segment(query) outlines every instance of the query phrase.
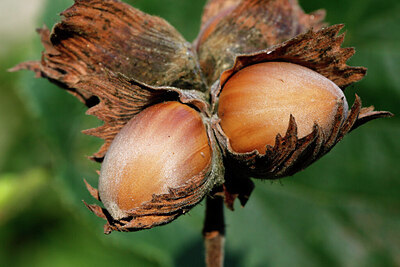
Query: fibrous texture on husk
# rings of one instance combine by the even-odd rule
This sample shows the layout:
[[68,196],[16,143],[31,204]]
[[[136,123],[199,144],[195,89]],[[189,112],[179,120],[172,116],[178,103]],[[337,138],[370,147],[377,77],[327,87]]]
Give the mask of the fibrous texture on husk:
[[[267,1],[253,0],[243,0],[228,6],[222,6],[229,9],[228,14],[224,14],[213,27],[212,32],[208,33],[206,38],[200,35],[198,47],[199,61],[201,67],[207,78],[208,84],[211,84],[217,80],[221,72],[231,67],[236,56],[243,54],[252,53],[280,43],[286,40],[306,31],[311,28],[317,30],[324,24],[320,23],[324,16],[324,12],[318,12],[313,15],[306,15],[296,1],[282,0],[271,0]],[[212,0],[209,6],[215,2]],[[219,3],[215,4],[220,7]],[[222,8],[219,12],[223,12]]]
[[[331,150],[334,145],[342,139],[345,134],[373,118],[392,116],[390,112],[381,112],[373,111],[373,107],[362,108],[360,98],[356,95],[356,100],[347,116],[344,112],[343,102],[339,104],[334,120],[331,132],[327,134],[320,130],[320,127],[316,124],[313,131],[308,135],[302,138],[297,138],[297,127],[294,116],[290,118],[288,129],[285,136],[277,135],[274,146],[267,145],[265,154],[261,154],[257,151],[246,153],[238,153],[233,150],[226,135],[218,123],[220,118],[216,117],[214,127],[217,137],[225,152],[225,156],[229,158],[228,162],[233,162],[232,167],[238,169],[243,175],[265,179],[275,179],[291,175],[303,169]],[[218,97],[226,81],[236,73],[248,66],[263,62],[276,62],[281,61],[295,63],[312,69],[334,82],[343,89],[347,86],[363,78],[366,72],[366,68],[349,66],[345,63],[354,53],[354,48],[341,48],[344,36],[338,34],[343,25],[336,25],[316,32],[310,31],[269,49],[248,55],[238,56],[233,67],[222,73],[219,83],[212,90],[213,104],[214,108],[218,101]]]
[[[144,202],[136,207],[129,210],[124,211],[124,216],[120,218],[116,216],[111,216],[110,211],[97,205],[89,205],[85,203],[89,209],[93,211],[98,216],[107,220],[105,227],[105,233],[109,233],[114,230],[121,231],[134,231],[151,228],[155,226],[165,224],[175,219],[179,216],[189,211],[191,207],[199,203],[210,190],[210,189],[221,183],[220,177],[223,177],[223,169],[220,168],[221,164],[221,159],[217,145],[211,129],[207,128],[207,134],[213,154],[208,165],[193,177],[187,177],[187,181],[180,186],[168,189],[169,193],[157,194],[153,194],[152,199]],[[101,201],[99,192],[88,184],[87,187],[92,196]],[[157,164],[151,162],[148,164]]]
[[[339,104],[330,134],[323,133],[316,124],[311,133],[301,138],[297,137],[296,117],[291,117],[286,134],[277,136],[274,147],[268,146],[262,155],[255,151],[247,153],[237,153],[232,150],[228,139],[219,124],[217,110],[219,95],[225,83],[240,70],[254,64],[273,61],[294,63],[308,68],[331,80],[342,89],[359,80],[365,75],[365,68],[348,66],[346,62],[354,53],[354,48],[340,48],[345,35],[338,34],[343,26],[339,25],[323,28],[323,10],[306,15],[295,0],[210,0],[206,5],[202,19],[202,29],[194,44],[188,43],[172,26],[162,19],[142,12],[116,0],[75,0],[75,5],[63,12],[63,20],[54,26],[51,32],[45,27],[38,30],[45,50],[40,61],[25,62],[18,65],[13,70],[28,69],[34,71],[38,77],[46,78],[72,93],[89,108],[88,114],[94,115],[105,123],[101,126],[84,132],[103,139],[105,143],[91,158],[98,162],[102,162],[114,138],[128,122],[147,108],[166,101],[175,101],[188,106],[199,113],[205,126],[212,153],[210,165],[197,175],[188,178],[188,182],[178,188],[171,188],[167,194],[154,195],[152,199],[129,211],[125,218],[113,218],[106,209],[96,205],[86,205],[98,216],[107,220],[104,232],[119,231],[136,231],[167,223],[185,213],[209,194],[223,194],[227,205],[232,209],[235,198],[239,199],[242,205],[246,203],[254,186],[250,178],[274,179],[294,174],[327,153],[345,134],[370,120],[392,115],[388,112],[374,111],[372,107],[362,108],[358,96],[347,116],[343,112],[343,102]],[[98,190],[87,184],[88,190],[94,198],[101,201]]]
[[192,50],[191,45],[166,21],[158,17],[146,14],[126,4],[112,0],[101,1],[97,0],[79,0],[71,7],[60,14],[65,18],[61,22],[55,25],[51,33],[45,27],[39,30],[45,50],[41,62],[26,62],[23,67],[36,71],[37,75],[57,81],[72,91],[77,93],[84,102],[88,101],[92,95],[75,88],[75,83],[79,81],[81,76],[102,73],[107,69],[123,74],[127,77],[155,86],[170,86],[181,88],[205,90],[200,73],[195,54]]

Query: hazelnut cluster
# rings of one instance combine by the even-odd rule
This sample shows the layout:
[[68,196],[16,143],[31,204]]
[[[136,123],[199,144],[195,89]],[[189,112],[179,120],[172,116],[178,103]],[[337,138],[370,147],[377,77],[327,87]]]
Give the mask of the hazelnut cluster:
[[354,48],[340,48],[345,35],[338,35],[343,25],[324,27],[322,10],[306,15],[295,0],[256,1],[252,0],[209,0],[204,10],[200,34],[193,44],[189,43],[169,24],[161,18],[149,15],[116,0],[75,0],[75,4],[62,13],[64,19],[50,31],[46,27],[39,30],[45,50],[40,61],[22,63],[13,70],[28,69],[56,83],[76,96],[89,108],[88,113],[104,121],[104,125],[84,132],[104,139],[105,143],[91,159],[102,163],[98,190],[86,184],[92,196],[105,206],[87,205],[96,215],[107,220],[105,231],[136,231],[168,223],[189,210],[207,195],[222,194],[229,208],[237,197],[244,206],[253,188],[250,178],[275,179],[292,175],[308,166],[325,154],[350,131],[373,119],[390,116],[390,112],[374,111],[372,107],[363,108],[358,96],[350,109],[342,90],[363,78],[366,68],[349,66],[345,63],[354,53]]

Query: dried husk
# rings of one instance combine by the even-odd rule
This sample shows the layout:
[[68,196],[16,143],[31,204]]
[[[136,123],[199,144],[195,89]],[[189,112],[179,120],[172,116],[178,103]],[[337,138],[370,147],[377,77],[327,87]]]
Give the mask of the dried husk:
[[[85,204],[98,216],[107,220],[104,232],[119,231],[136,231],[168,223],[187,211],[202,200],[206,194],[223,194],[228,207],[232,209],[235,198],[239,199],[242,205],[246,203],[254,187],[249,177],[272,179],[291,175],[307,166],[329,151],[348,132],[373,119],[392,115],[388,112],[374,111],[372,107],[362,108],[358,96],[347,118],[343,112],[343,105],[339,105],[332,132],[325,136],[316,124],[312,133],[302,138],[298,139],[295,118],[291,117],[287,132],[284,137],[277,135],[275,147],[268,146],[266,154],[261,156],[257,151],[241,154],[234,152],[219,124],[219,118],[215,115],[219,93],[225,82],[240,69],[253,64],[270,61],[285,61],[305,66],[318,72],[334,82],[343,89],[350,84],[359,80],[365,75],[365,68],[347,66],[346,61],[355,53],[353,48],[340,48],[344,35],[337,36],[343,25],[338,25],[315,32],[298,35],[312,28],[317,30],[323,27],[324,10],[306,15],[295,0],[209,0],[202,17],[202,31],[192,47],[172,26],[162,19],[142,12],[116,0],[75,0],[75,4],[61,14],[65,17],[50,31],[45,27],[38,30],[45,50],[40,61],[23,62],[11,70],[28,69],[62,87],[80,99],[89,109],[87,113],[95,116],[104,121],[104,125],[83,132],[101,138],[106,142],[92,158],[101,163],[114,137],[128,121],[147,107],[165,101],[178,101],[196,109],[202,116],[213,152],[210,165],[180,188],[171,188],[168,194],[154,195],[152,200],[129,212],[129,217],[116,220],[102,206]],[[101,201],[97,190],[87,184],[88,190],[95,199]],[[205,38],[204,32],[213,20],[217,22]],[[210,107],[208,91],[212,83]]]
[[46,27],[38,30],[45,50],[40,61],[25,62],[17,66],[14,70],[27,69],[35,71],[37,76],[47,78],[73,93],[89,107],[93,104],[92,94],[75,87],[77,83],[86,75],[101,75],[107,69],[153,86],[169,86],[186,89],[206,90],[197,61],[196,55],[191,46],[169,23],[158,17],[149,15],[119,1],[113,0],[75,0],[74,5],[61,13],[63,17],[62,21],[55,25],[51,33]]
[[223,11],[229,9],[238,5],[242,0],[208,0],[205,6],[204,7],[202,16],[201,21],[201,28],[202,28],[213,18]]
[[115,136],[128,121],[145,108],[149,106],[163,101],[174,100],[179,100],[183,103],[193,105],[206,115],[209,106],[208,105],[203,94],[195,90],[183,90],[171,87],[152,87],[133,80],[130,80],[120,74],[114,74],[110,72],[103,76],[86,77],[76,85],[76,86],[94,94],[99,100],[99,104],[90,108],[86,113],[95,116],[104,121],[103,125],[96,128],[83,131],[86,134],[102,138],[105,142],[98,152],[93,155],[94,161],[102,162],[105,154],[108,148]]
[[[178,188],[170,188],[169,194],[154,195],[152,200],[143,204],[139,207],[128,212],[129,216],[118,220],[114,219],[107,210],[99,206],[86,204],[90,210],[100,217],[107,220],[105,227],[105,234],[114,231],[137,231],[168,223],[186,212],[192,207],[200,202],[215,186],[223,183],[224,171],[221,154],[210,125],[209,114],[209,105],[204,101],[205,95],[197,90],[183,90],[171,87],[152,87],[130,79],[120,74],[115,74],[109,71],[102,76],[86,76],[76,84],[77,88],[91,92],[99,99],[99,103],[89,109],[87,113],[95,116],[104,121],[102,126],[84,131],[84,133],[102,138],[106,141],[93,158],[97,161],[102,161],[107,150],[116,135],[127,122],[147,107],[165,101],[178,101],[194,108],[199,112],[206,127],[212,152],[212,159],[207,167],[200,173],[194,177],[188,177],[188,183]],[[97,189],[88,186],[88,190],[96,199],[100,200]]]
[[234,202],[237,198],[243,208],[246,205],[255,187],[254,183],[249,177],[244,175],[241,171],[238,172],[236,168],[230,165],[234,162],[225,160],[224,167],[225,165],[225,182],[219,194],[222,194],[226,207],[231,210],[234,210]]
[[[213,126],[218,140],[223,150],[227,169],[234,169],[233,173],[240,173],[245,177],[251,177],[263,179],[275,179],[295,174],[309,165],[331,150],[335,144],[341,140],[347,133],[372,119],[391,116],[391,112],[381,111],[373,111],[373,107],[362,108],[360,98],[356,95],[356,100],[346,117],[343,100],[338,105],[331,132],[329,134],[323,133],[318,125],[314,125],[313,131],[308,135],[302,138],[297,138],[297,127],[295,119],[292,115],[285,136],[277,135],[274,146],[267,145],[266,154],[261,154],[256,150],[246,153],[236,153],[230,145],[229,139],[225,134],[220,125],[218,115],[213,116]],[[321,74],[334,82],[342,89],[351,84],[362,79],[366,72],[366,68],[349,66],[345,63],[354,53],[354,48],[340,48],[345,34],[337,35],[344,25],[335,25],[315,32],[311,30],[272,48],[247,55],[237,56],[233,68],[222,73],[220,80],[212,87],[212,105],[215,114],[218,103],[218,97],[226,81],[241,69],[254,64],[265,62],[281,61],[293,63],[307,67]]]
[[[162,19],[148,15],[118,1],[109,0],[103,1],[76,1],[73,6],[62,13],[65,18],[55,26],[52,32],[45,28],[38,30],[45,50],[40,61],[27,62],[17,65],[12,71],[26,69],[34,71],[38,77],[46,78],[72,93],[89,107],[87,114],[95,116],[104,122],[102,126],[84,131],[83,133],[105,139],[105,144],[90,158],[101,163],[113,139],[127,122],[147,107],[165,101],[177,101],[190,106],[199,112],[206,127],[209,141],[212,148],[212,158],[209,165],[201,172],[194,177],[188,177],[187,183],[177,188],[170,188],[168,194],[154,195],[152,200],[129,212],[129,217],[115,221],[106,209],[96,205],[87,205],[96,215],[107,220],[104,232],[119,231],[136,231],[167,223],[184,213],[203,199],[215,186],[223,183],[224,171],[221,154],[210,124],[210,109],[204,85],[195,55],[191,50],[191,44],[187,43],[174,28]],[[92,196],[101,201],[97,190],[87,184],[88,189]]]
[[99,150],[93,155],[92,159],[98,162],[102,162],[105,154],[114,137],[129,120],[148,106],[164,101],[173,100],[181,101],[183,103],[192,105],[198,109],[202,113],[207,114],[208,106],[203,93],[195,90],[183,90],[171,87],[153,87],[128,78],[120,74],[116,74],[110,71],[106,71],[103,75],[89,75],[82,77],[80,81],[75,84],[75,88],[81,91],[87,92],[93,95],[97,100],[97,104],[87,110],[87,114],[95,116],[104,122],[104,124],[96,128],[83,131],[83,133],[101,138],[106,141]]
[[[168,194],[154,195],[152,200],[144,203],[132,210],[126,211],[128,215],[126,218],[118,219],[113,218],[107,210],[97,205],[84,204],[99,217],[107,220],[104,230],[106,234],[116,231],[128,232],[141,230],[150,228],[168,223],[190,210],[194,206],[200,202],[213,188],[223,184],[224,170],[222,162],[222,157],[211,127],[206,121],[207,132],[209,139],[210,145],[212,149],[212,157],[209,165],[201,172],[197,175],[188,179],[186,183],[180,187],[176,188],[170,188]],[[88,190],[95,199],[101,201],[98,191],[86,183]]]
[[220,12],[229,11],[227,14],[223,14],[223,18],[219,18],[211,33],[207,33],[206,37],[203,35],[208,22],[204,22],[204,26],[195,44],[197,48],[200,65],[209,85],[213,84],[219,77],[222,72],[232,67],[234,62],[235,57],[241,54],[249,54],[272,46],[278,44],[306,31],[311,28],[318,29],[324,25],[322,21],[325,15],[324,11],[318,11],[309,15],[305,14],[301,8],[295,0],[244,0],[240,1],[228,1],[226,4],[221,1],[210,1],[207,6],[202,21],[211,20]]
[[[38,30],[45,50],[40,61],[23,62],[10,70],[13,71],[27,69],[35,72],[37,77],[44,77],[70,92],[90,108],[86,113],[97,116],[105,124],[97,128],[84,131],[84,133],[104,139],[106,143],[91,158],[98,162],[102,161],[109,145],[114,137],[130,118],[149,105],[181,96],[182,101],[196,105],[204,112],[208,111],[207,96],[201,92],[204,88],[194,54],[191,51],[190,44],[186,42],[174,28],[162,19],[144,13],[126,4],[113,0],[100,1],[90,0],[77,0],[74,5],[62,13],[64,19],[54,27],[52,33],[45,27]],[[152,89],[163,85],[165,89],[160,91]],[[185,89],[174,88],[173,85],[181,86]]]
[[[168,223],[188,211],[192,207],[200,202],[215,186],[223,183],[224,171],[221,154],[210,125],[209,115],[209,106],[205,99],[205,95],[197,90],[186,90],[170,87],[153,87],[128,78],[123,75],[108,71],[102,76],[86,76],[76,84],[77,88],[90,92],[98,98],[99,103],[88,110],[87,114],[94,115],[105,122],[102,126],[84,131],[84,133],[102,138],[106,141],[93,158],[97,161],[102,161],[106,152],[114,138],[127,122],[147,107],[165,101],[178,101],[188,105],[197,110],[200,114],[206,127],[212,152],[212,159],[209,165],[200,173],[194,177],[188,177],[188,183],[178,188],[170,188],[169,194],[154,195],[152,201],[143,203],[140,207],[128,212],[129,216],[118,220],[113,218],[107,210],[97,205],[86,204],[90,210],[100,217],[107,220],[105,227],[105,234],[114,231],[136,231],[150,228]],[[100,200],[97,189],[88,186],[88,190],[96,199]]]

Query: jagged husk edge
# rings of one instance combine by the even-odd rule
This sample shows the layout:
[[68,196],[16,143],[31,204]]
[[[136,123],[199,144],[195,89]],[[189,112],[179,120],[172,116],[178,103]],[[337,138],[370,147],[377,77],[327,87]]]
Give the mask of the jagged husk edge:
[[[186,213],[194,206],[200,202],[212,189],[224,183],[224,171],[221,153],[211,127],[208,123],[206,123],[207,131],[213,153],[210,163],[203,171],[194,177],[188,180],[186,184],[177,188],[170,188],[168,194],[154,195],[151,201],[144,203],[139,207],[126,212],[128,216],[119,220],[114,219],[105,208],[95,205],[84,204],[99,217],[107,220],[104,230],[106,234],[116,231],[129,232],[142,230],[169,223],[181,215]],[[98,191],[86,183],[88,190],[95,199],[101,201]]]
[[256,178],[265,179],[276,179],[292,175],[308,166],[330,151],[347,133],[364,123],[373,119],[392,116],[391,112],[379,111],[381,112],[366,111],[369,109],[361,109],[361,99],[356,95],[355,102],[345,119],[343,100],[338,106],[337,112],[334,120],[332,130],[329,134],[325,134],[316,123],[313,130],[310,134],[302,138],[297,138],[297,125],[293,116],[290,117],[288,129],[285,136],[277,135],[274,147],[268,145],[265,154],[260,154],[257,150],[247,153],[236,153],[230,145],[229,138],[227,138],[219,124],[219,120],[216,116],[213,124],[218,141],[223,148],[224,154],[226,161],[231,163],[226,165],[226,169],[233,169],[237,172]]
[[130,79],[119,73],[114,73],[109,70],[104,70],[104,74],[88,75],[82,76],[73,86],[79,91],[92,96],[93,103],[86,113],[95,116],[104,122],[104,124],[96,128],[84,130],[83,133],[104,139],[105,142],[98,151],[90,158],[95,161],[102,162],[107,151],[111,143],[116,135],[129,120],[146,108],[152,105],[165,101],[175,100],[192,106],[202,113],[208,114],[209,106],[205,94],[196,90],[186,90],[170,87],[153,87],[132,79]]
[[220,77],[220,80],[212,87],[213,107],[216,103],[216,99],[227,80],[237,72],[246,67],[255,64],[264,62],[275,61],[289,62],[307,67],[319,73],[335,83],[343,90],[349,85],[362,79],[366,73],[366,68],[362,67],[353,67],[346,64],[347,60],[355,54],[355,49],[351,47],[342,48],[341,46],[344,40],[345,34],[339,34],[340,30],[345,26],[342,24],[338,24],[315,31],[311,30],[306,33],[301,34],[287,41],[265,50],[259,51],[255,53],[237,56],[234,64],[232,68],[223,72]]
[[101,163],[112,141],[116,135],[129,120],[146,108],[160,102],[173,100],[194,106],[202,113],[207,113],[209,109],[208,104],[205,100],[205,95],[199,91],[193,90],[183,90],[171,87],[152,87],[136,81],[128,79],[122,75],[109,72],[108,74],[99,78],[99,76],[93,77],[86,77],[77,84],[79,88],[93,92],[99,100],[99,104],[87,110],[87,114],[95,116],[104,121],[104,125],[96,128],[83,131],[83,133],[101,138],[105,140],[105,142],[98,152],[93,155],[92,159]]
[[63,17],[61,21],[55,25],[51,32],[45,27],[38,30],[45,50],[40,61],[33,61],[20,64],[20,68],[29,69],[35,71],[38,77],[43,77],[55,82],[79,97],[85,104],[91,96],[74,86],[82,75],[103,73],[104,69],[108,69],[116,73],[120,72],[126,76],[153,86],[170,86],[185,89],[197,89],[202,91],[206,90],[195,53],[192,49],[191,44],[185,40],[175,28],[162,18],[144,13],[127,4],[117,0],[76,0],[72,6],[61,13]]
[[[236,153],[230,145],[229,139],[223,131],[219,123],[218,115],[213,115],[213,127],[226,159],[226,169],[232,168],[239,173],[256,178],[269,179],[275,179],[291,175],[303,169],[331,150],[335,144],[341,140],[350,131],[373,119],[392,116],[391,112],[381,111],[374,111],[374,107],[362,108],[360,98],[356,95],[356,99],[348,115],[344,114],[343,100],[338,105],[337,112],[335,116],[331,133],[324,133],[317,124],[313,126],[313,131],[308,135],[302,138],[297,138],[297,127],[294,116],[290,117],[288,129],[284,137],[278,134],[274,146],[267,146],[266,154],[260,154],[257,150],[247,153]],[[250,65],[271,61],[283,61],[298,64],[313,69],[336,83],[343,89],[350,84],[359,80],[365,75],[366,69],[361,67],[351,67],[345,64],[348,58],[355,53],[353,48],[340,48],[344,35],[337,36],[343,25],[335,25],[316,32],[310,31],[275,47],[249,55],[238,56],[233,67],[222,74],[220,80],[213,85],[212,92],[212,104],[214,113],[217,106],[219,93],[228,79],[237,72]]]
[[[47,79],[73,94],[89,108],[88,113],[96,116],[105,122],[103,126],[97,128],[83,131],[87,134],[99,137],[105,140],[105,144],[91,158],[96,161],[101,162],[113,138],[125,124],[130,119],[144,108],[154,103],[169,99],[171,95],[165,91],[174,91],[178,93],[183,102],[192,104],[197,97],[202,104],[195,103],[204,111],[208,111],[206,97],[203,93],[192,90],[179,89],[167,86],[176,84],[175,80],[181,78],[186,75],[183,70],[173,69],[190,65],[187,69],[189,73],[199,73],[196,57],[190,51],[190,46],[172,26],[160,18],[146,14],[130,6],[119,1],[111,0],[102,1],[96,0],[76,0],[74,5],[62,13],[64,19],[54,27],[52,33],[45,27],[38,30],[44,49],[41,61],[30,61],[19,64],[10,71],[25,69],[35,72],[37,77],[42,77]],[[150,66],[137,65],[136,60],[142,62],[141,58],[157,59],[161,61],[154,63],[160,76],[147,80],[154,85],[148,86],[138,80],[147,78],[142,75],[150,75],[155,69]],[[190,80],[196,83],[192,89],[196,89],[201,82],[198,77]],[[160,41],[165,46],[153,47],[149,44],[159,45]],[[129,46],[129,42],[137,42],[134,47]],[[100,19],[99,24],[93,25],[93,21]],[[176,47],[179,51],[172,51],[170,46]],[[160,84],[165,85],[162,90],[157,89]],[[125,62],[126,57],[136,62]],[[141,44],[147,39],[146,45]]]
[[223,196],[226,207],[231,210],[234,210],[234,202],[237,198],[243,208],[246,205],[255,187],[254,182],[248,177],[241,174],[244,172],[240,171],[238,172],[236,168],[231,166],[232,161],[228,162],[225,157],[224,167],[225,165],[225,182],[221,191],[219,194]]

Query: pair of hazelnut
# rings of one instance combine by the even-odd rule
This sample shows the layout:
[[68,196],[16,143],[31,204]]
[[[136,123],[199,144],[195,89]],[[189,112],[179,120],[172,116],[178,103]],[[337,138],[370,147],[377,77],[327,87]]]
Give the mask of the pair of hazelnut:
[[365,68],[347,66],[345,61],[355,53],[353,48],[340,48],[344,36],[338,34],[343,25],[322,28],[323,13],[305,14],[294,0],[263,1],[239,0],[226,1],[210,0],[205,8],[202,31],[194,44],[187,43],[174,28],[162,19],[141,12],[116,0],[76,0],[74,5],[62,13],[65,18],[50,31],[46,29],[39,30],[45,50],[41,61],[22,63],[14,69],[29,69],[63,87],[76,96],[90,108],[88,112],[103,120],[105,125],[85,132],[102,138],[107,141],[93,159],[102,163],[98,190],[88,185],[89,192],[105,206],[87,205],[95,214],[107,220],[105,231],[134,231],[149,228],[170,222],[200,202],[206,196],[222,189],[228,206],[232,206],[232,196],[237,196],[244,205],[252,189],[248,178],[275,179],[291,175],[303,169],[329,151],[348,132],[370,120],[392,115],[388,112],[377,112],[370,108],[362,108],[358,96],[350,111],[343,92],[344,87],[361,79],[365,74]]
[[[207,132],[207,119],[193,108],[177,101],[161,102],[147,108],[131,119],[117,135],[109,148],[102,165],[99,183],[99,191],[101,200],[114,219],[120,219],[129,216],[129,211],[139,208],[143,203],[150,202],[154,195],[168,194],[170,188],[177,188],[183,186],[196,176],[206,174],[210,166],[213,152]],[[321,131],[327,136],[331,132],[339,106],[344,103],[344,117],[347,112],[347,105],[342,90],[330,80],[314,71],[296,64],[281,62],[269,62],[257,64],[244,68],[227,80],[220,92],[217,115],[222,132],[227,137],[229,149],[224,148],[228,154],[230,149],[239,155],[255,151],[262,155],[266,153],[266,146],[274,146],[277,134],[286,134],[291,114],[295,119],[298,126],[298,137],[302,138],[311,133],[315,124],[319,125]]]

